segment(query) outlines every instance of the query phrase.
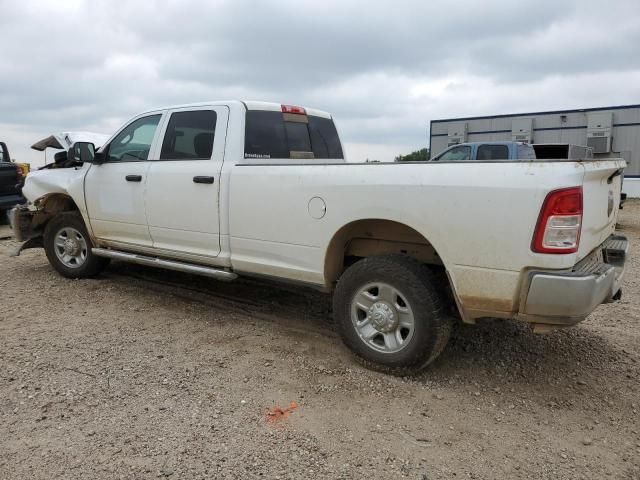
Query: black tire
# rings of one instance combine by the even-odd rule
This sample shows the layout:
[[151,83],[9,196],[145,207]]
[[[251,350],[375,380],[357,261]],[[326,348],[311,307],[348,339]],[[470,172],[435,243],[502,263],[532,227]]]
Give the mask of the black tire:
[[[453,320],[448,314],[441,294],[438,290],[439,281],[434,273],[425,265],[410,257],[401,255],[385,255],[366,258],[357,262],[348,268],[339,279],[333,298],[334,316],[338,330],[344,342],[367,367],[399,375],[415,374],[434,360],[444,350],[450,335]],[[352,311],[356,315],[362,315],[360,307],[355,307],[356,295],[368,286],[377,282],[390,286],[403,296],[395,302],[408,305],[413,317],[412,329],[400,351],[384,352],[379,351],[361,337],[352,318]],[[384,348],[384,332],[376,335],[383,339],[383,344],[380,348]],[[369,342],[381,340],[375,338]]]
[[[69,278],[88,278],[95,277],[106,268],[109,263],[109,259],[97,256],[92,253],[91,249],[93,245],[87,231],[83,220],[80,214],[75,212],[65,212],[57,215],[48,222],[45,228],[44,235],[44,247],[48,260],[55,270],[63,276]],[[56,249],[55,242],[57,234],[64,228],[71,228],[78,232],[84,239],[86,243],[86,257],[82,263],[76,266],[66,266],[56,253]]]

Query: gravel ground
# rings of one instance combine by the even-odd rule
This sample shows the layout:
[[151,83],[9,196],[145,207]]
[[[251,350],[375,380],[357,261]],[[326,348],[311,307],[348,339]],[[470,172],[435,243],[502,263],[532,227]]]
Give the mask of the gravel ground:
[[399,378],[364,370],[342,345],[331,327],[329,297],[311,290],[252,280],[223,284],[204,278],[115,263],[97,280],[67,281],[53,272],[41,250],[30,250],[17,259],[6,256],[16,242],[0,241],[0,479],[79,478],[416,478],[550,478],[640,478],[640,341],[640,202],[634,201],[621,212],[620,229],[632,242],[623,298],[618,303],[601,306],[587,321],[577,327],[539,336],[516,322],[490,321],[477,326],[461,326],[442,356],[420,377]]

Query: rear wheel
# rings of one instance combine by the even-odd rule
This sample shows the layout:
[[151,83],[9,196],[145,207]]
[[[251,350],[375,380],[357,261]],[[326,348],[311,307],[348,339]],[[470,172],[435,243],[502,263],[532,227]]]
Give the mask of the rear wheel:
[[44,234],[44,246],[47,257],[51,265],[62,275],[68,278],[84,278],[93,277],[100,273],[109,263],[108,259],[96,256],[92,253],[91,248],[93,247],[82,218],[78,213],[66,212],[57,215],[47,223]]
[[359,261],[347,269],[339,280],[334,296],[334,314],[338,329],[346,345],[368,366],[399,374],[415,373],[433,361],[443,350],[449,338],[452,323],[437,288],[438,280],[430,269],[413,258],[400,255],[386,255],[377,257],[370,257]]

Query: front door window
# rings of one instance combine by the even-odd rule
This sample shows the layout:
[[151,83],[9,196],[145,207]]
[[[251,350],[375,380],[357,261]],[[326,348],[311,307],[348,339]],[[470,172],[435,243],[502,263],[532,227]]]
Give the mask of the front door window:
[[150,149],[161,115],[159,114],[140,118],[135,120],[126,127],[110,142],[107,153],[107,161],[111,162],[126,161],[143,161],[148,159]]

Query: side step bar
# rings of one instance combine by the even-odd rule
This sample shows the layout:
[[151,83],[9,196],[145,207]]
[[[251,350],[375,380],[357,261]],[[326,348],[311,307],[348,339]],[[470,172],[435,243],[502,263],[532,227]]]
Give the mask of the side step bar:
[[162,259],[148,256],[101,248],[93,248],[92,253],[98,256],[115,259],[148,266],[162,268],[182,272],[196,274],[210,277],[224,281],[231,281],[236,279],[238,275],[232,272],[220,269],[198,265]]

